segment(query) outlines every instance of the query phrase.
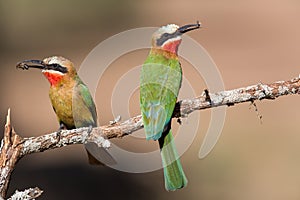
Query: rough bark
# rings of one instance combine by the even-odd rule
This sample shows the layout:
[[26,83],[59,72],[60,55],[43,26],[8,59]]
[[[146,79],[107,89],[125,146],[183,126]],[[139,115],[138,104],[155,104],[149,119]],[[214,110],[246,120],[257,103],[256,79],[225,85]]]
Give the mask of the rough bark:
[[[141,115],[133,117],[123,122],[119,122],[115,121],[111,124],[90,129],[88,127],[69,130],[64,130],[60,132],[60,136],[55,132],[36,137],[23,138],[16,133],[13,129],[10,122],[10,111],[9,109],[5,128],[4,137],[1,143],[0,162],[0,194],[3,199],[5,197],[11,174],[18,160],[25,155],[33,153],[42,152],[49,149],[58,148],[68,145],[77,144],[84,144],[88,142],[95,142],[98,146],[108,148],[110,147],[110,143],[108,139],[115,138],[119,138],[127,135],[144,127],[143,126]],[[264,84],[260,83],[251,86],[225,91],[214,93],[210,93],[206,89],[201,96],[195,98],[182,100],[177,103],[173,115],[176,118],[185,117],[192,112],[198,110],[221,106],[232,106],[239,103],[248,102],[253,102],[256,100],[268,99],[273,100],[281,96],[300,93],[300,81],[299,76],[295,78],[287,81],[280,81],[269,84]]]

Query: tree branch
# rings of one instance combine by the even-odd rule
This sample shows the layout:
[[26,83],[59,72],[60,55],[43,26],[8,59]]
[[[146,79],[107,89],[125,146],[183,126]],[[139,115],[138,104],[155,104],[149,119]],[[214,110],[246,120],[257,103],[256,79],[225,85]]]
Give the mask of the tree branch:
[[184,117],[196,110],[206,109],[209,108],[227,105],[228,106],[232,106],[235,104],[247,102],[252,102],[256,100],[261,100],[266,99],[273,100],[278,97],[286,95],[299,94],[300,92],[300,77],[297,77],[287,81],[279,81],[272,83],[268,84],[258,83],[258,84],[240,88],[231,90],[223,91],[215,93],[211,93],[205,92],[200,96],[193,99],[187,99],[179,101],[176,106],[173,114],[176,118],[180,117]]
[[11,175],[12,172],[17,162],[21,157],[20,153],[22,148],[22,147],[17,145],[22,141],[22,138],[18,135],[16,133],[12,127],[11,128],[10,119],[10,110],[9,108],[5,127],[4,135],[4,139],[1,142],[0,163],[0,196],[4,198],[6,194],[8,185]]
[[41,195],[43,191],[36,187],[34,188],[30,188],[23,191],[20,191],[16,190],[16,192],[7,200],[35,200],[35,198],[39,197]]
[[[94,142],[100,147],[110,148],[110,142],[106,139],[116,138],[120,138],[143,128],[142,118],[141,115],[133,117],[123,122],[117,122],[104,126],[96,127],[91,130],[87,127],[70,130],[61,130],[59,138],[56,132],[36,137],[22,138],[16,134],[10,124],[10,112],[8,112],[7,121],[5,127],[4,138],[1,143],[0,162],[0,193],[1,197],[5,197],[10,177],[16,163],[21,157],[32,153],[41,152],[50,149],[59,148],[67,145],[78,144],[84,144],[88,142]],[[200,96],[195,98],[182,100],[177,103],[173,115],[174,118],[186,117],[194,111],[198,110],[227,105],[228,106],[232,106],[239,103],[248,102],[252,102],[258,100],[268,99],[273,100],[278,97],[291,94],[300,94],[300,77],[295,78],[287,81],[280,81],[269,84],[264,84],[260,83],[251,86],[225,91],[215,93],[211,93],[207,90]]]

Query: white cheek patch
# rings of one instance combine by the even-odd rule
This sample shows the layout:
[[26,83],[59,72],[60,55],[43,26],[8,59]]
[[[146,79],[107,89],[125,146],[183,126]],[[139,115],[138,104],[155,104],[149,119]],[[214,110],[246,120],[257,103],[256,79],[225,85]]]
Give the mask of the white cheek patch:
[[53,70],[42,70],[42,73],[46,73],[55,74],[62,76],[66,75],[65,74],[61,72]]
[[176,36],[178,37],[168,39],[168,40],[163,43],[162,47],[163,47],[168,44],[178,41],[180,41],[182,39],[181,36]]

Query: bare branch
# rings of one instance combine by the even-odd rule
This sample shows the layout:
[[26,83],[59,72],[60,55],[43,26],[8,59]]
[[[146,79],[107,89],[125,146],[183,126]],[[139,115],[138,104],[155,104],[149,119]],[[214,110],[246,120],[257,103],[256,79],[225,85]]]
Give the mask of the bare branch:
[[16,134],[10,123],[10,108],[8,111],[6,126],[5,124],[4,138],[1,142],[0,163],[0,196],[4,198],[6,194],[11,174],[14,168],[16,163],[20,158],[21,146],[18,146],[22,140],[20,136]]
[[208,98],[206,92],[202,95],[193,99],[189,99],[183,100],[178,102],[173,115],[177,118],[180,117],[184,117],[194,111],[204,109],[221,106],[227,105],[228,106],[232,106],[235,104],[246,102],[252,102],[255,100],[261,100],[266,99],[273,100],[278,97],[286,95],[296,94],[300,94],[300,81],[299,77],[297,77],[287,81],[279,81],[269,84],[258,83],[258,84],[246,87],[214,93],[210,93]]
[[[288,81],[280,81],[269,84],[264,84],[260,83],[251,86],[225,91],[214,93],[210,93],[206,90],[201,96],[191,99],[180,100],[176,105],[173,115],[174,118],[185,117],[194,111],[204,109],[221,106],[232,106],[239,103],[248,102],[252,102],[255,100],[261,100],[266,99],[273,100],[277,97],[292,94],[299,94],[300,88],[300,79],[298,77]],[[120,138],[133,132],[143,128],[143,124],[141,115],[130,118],[122,123],[118,122],[108,125],[93,128],[92,132],[88,133],[89,128],[82,128],[70,130],[65,130],[61,132],[60,140],[58,142],[56,132],[36,137],[28,138],[24,138],[21,155],[24,155],[36,152],[40,152],[49,149],[57,148],[72,144],[83,144],[87,142],[95,142],[98,146],[109,147],[110,145],[109,141],[104,139],[105,138],[109,139],[114,138]]]
[[[252,102],[255,100],[271,99],[272,100],[280,96],[291,94],[299,94],[300,80],[298,77],[288,81],[280,81],[269,84],[264,84],[260,83],[251,86],[225,91],[214,93],[209,93],[206,89],[202,96],[191,99],[180,100],[176,105],[173,116],[176,118],[185,117],[193,111],[198,110],[227,105],[228,106],[249,101]],[[72,144],[83,144],[87,142],[95,142],[98,146],[109,147],[111,143],[103,138],[109,139],[117,137],[119,138],[129,134],[142,128],[143,126],[141,115],[140,115],[120,123],[118,122],[112,124],[94,128],[90,134],[88,128],[82,128],[70,130],[65,130],[60,133],[60,138],[58,141],[56,132],[44,135],[38,137],[24,138],[23,141],[21,153],[22,156],[30,153],[39,152],[49,149],[57,148]]]
[[103,133],[102,135],[101,130],[102,129],[98,130],[94,128],[91,133],[89,127],[82,127],[84,128],[80,128],[71,130],[64,130],[60,131],[60,135],[58,138],[57,132],[55,132],[36,137],[24,138],[21,145],[22,146],[21,155],[24,156],[24,155],[38,152],[42,152],[49,149],[59,148],[65,146],[73,144],[84,144],[88,142],[92,142],[96,143],[99,147],[103,147],[107,148],[110,147],[110,142],[107,140],[103,138]]
[[37,187],[34,188],[31,188],[27,189],[24,191],[20,191],[16,190],[14,194],[9,198],[7,199],[10,200],[36,200],[34,199],[38,197],[44,192]]
[[[22,138],[15,133],[10,123],[10,110],[9,110],[5,127],[4,138],[1,143],[0,162],[0,193],[1,197],[5,197],[10,177],[16,163],[22,156],[37,152],[41,152],[49,149],[58,148],[68,145],[77,144],[84,144],[88,142],[94,142],[100,147],[110,148],[110,142],[106,139],[116,138],[120,138],[138,130],[143,128],[142,118],[141,115],[133,117],[123,122],[115,120],[111,124],[93,128],[92,131],[87,127],[70,130],[64,130],[60,132],[60,137],[56,132],[36,137]],[[173,115],[174,118],[186,117],[187,116],[194,111],[204,109],[221,106],[232,106],[239,103],[248,102],[253,102],[256,100],[268,99],[273,100],[278,97],[291,94],[300,94],[300,81],[299,77],[294,78],[294,79],[286,81],[280,81],[269,84],[264,84],[260,83],[251,86],[225,91],[215,93],[211,93],[207,90],[200,96],[195,98],[182,100],[177,103]]]

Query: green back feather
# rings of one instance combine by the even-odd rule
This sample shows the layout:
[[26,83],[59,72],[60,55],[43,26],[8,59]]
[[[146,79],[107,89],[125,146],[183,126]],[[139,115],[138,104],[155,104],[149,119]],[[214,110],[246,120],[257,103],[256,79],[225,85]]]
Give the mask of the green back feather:
[[150,53],[142,68],[140,80],[140,106],[144,123],[145,130],[147,139],[152,139],[156,140],[161,137],[165,125],[169,123],[175,106],[178,94],[181,84],[182,77],[182,73],[180,65],[178,59],[168,59],[162,55],[151,52]]
[[180,64],[177,57],[171,58],[166,57],[165,55],[150,51],[150,53],[142,68],[140,80],[140,105],[146,138],[147,139],[159,140],[161,152],[162,161],[164,169],[165,188],[172,191],[186,186],[187,180],[184,173],[173,141],[173,137],[170,128],[171,119],[176,102],[182,79],[182,72]]

